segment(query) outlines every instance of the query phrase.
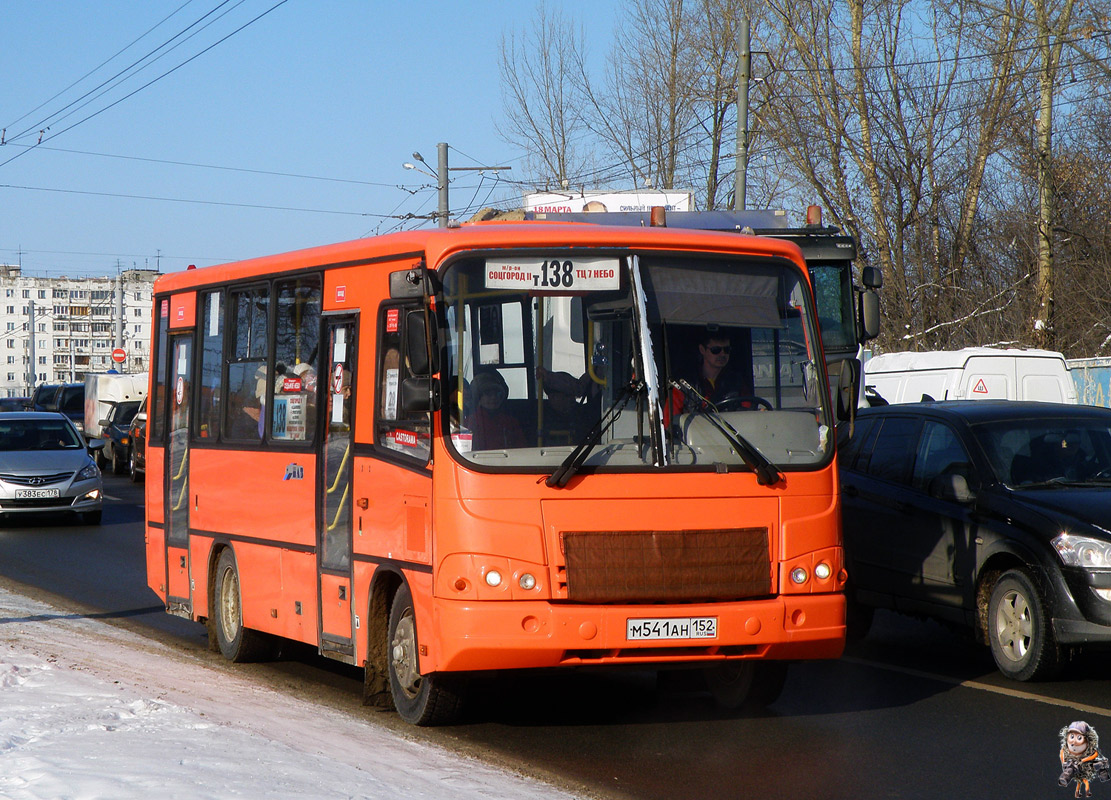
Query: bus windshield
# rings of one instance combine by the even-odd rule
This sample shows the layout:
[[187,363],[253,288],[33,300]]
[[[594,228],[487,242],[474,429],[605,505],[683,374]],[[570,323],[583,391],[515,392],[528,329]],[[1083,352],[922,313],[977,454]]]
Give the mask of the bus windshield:
[[610,254],[594,251],[559,255],[505,254],[466,257],[450,262],[443,274],[447,345],[444,371],[444,427],[456,455],[476,468],[553,472],[580,446],[590,443],[580,465],[583,470],[677,469],[752,470],[756,460],[784,471],[817,466],[832,455],[831,426],[814,309],[803,273],[784,260],[687,254]]

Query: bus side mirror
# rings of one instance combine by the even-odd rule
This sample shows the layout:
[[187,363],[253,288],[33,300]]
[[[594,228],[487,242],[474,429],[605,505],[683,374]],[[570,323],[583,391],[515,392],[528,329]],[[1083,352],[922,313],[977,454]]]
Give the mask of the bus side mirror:
[[414,310],[406,313],[405,329],[406,345],[406,356],[410,375],[416,376],[429,376],[437,371],[435,338],[434,332],[430,343],[425,320],[425,313],[421,310]]
[[878,336],[880,331],[880,317],[879,296],[874,289],[869,288],[860,294],[860,316],[862,329],[859,333],[861,342],[872,340]]
[[440,406],[440,389],[439,382],[429,377],[412,377],[402,380],[400,388],[400,403],[403,411],[409,413],[424,413],[438,410]]

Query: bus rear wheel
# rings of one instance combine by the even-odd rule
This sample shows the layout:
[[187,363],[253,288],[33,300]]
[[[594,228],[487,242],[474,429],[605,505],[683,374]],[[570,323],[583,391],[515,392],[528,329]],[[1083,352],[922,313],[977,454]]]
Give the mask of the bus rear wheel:
[[266,634],[244,627],[242,620],[242,598],[236,560],[232,550],[228,548],[222,551],[218,559],[215,577],[213,613],[208,622],[213,627],[218,648],[225,658],[234,662],[246,662],[259,660],[269,656],[273,649],[272,641]]
[[458,676],[439,674],[420,674],[418,661],[419,643],[412,598],[408,586],[401,586],[390,610],[388,633],[388,664],[390,691],[396,708],[402,719],[411,724],[425,726],[448,724],[457,718],[462,708],[462,682]]

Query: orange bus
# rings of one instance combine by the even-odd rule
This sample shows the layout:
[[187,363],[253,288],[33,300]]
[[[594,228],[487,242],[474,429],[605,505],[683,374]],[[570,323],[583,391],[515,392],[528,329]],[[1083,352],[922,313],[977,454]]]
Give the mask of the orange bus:
[[265,658],[280,638],[316,645],[322,655],[365,668],[365,699],[419,725],[447,723],[459,712],[469,673],[508,669],[630,665],[648,669],[701,668],[718,702],[734,707],[747,698],[775,699],[789,660],[839,657],[845,638],[844,572],[830,391],[806,265],[797,246],[777,239],[689,230],[523,222],[483,223],[395,234],[163,276],[155,283],[155,328],[147,443],[146,540],[148,582],[172,614],[206,623],[211,645],[233,661]]

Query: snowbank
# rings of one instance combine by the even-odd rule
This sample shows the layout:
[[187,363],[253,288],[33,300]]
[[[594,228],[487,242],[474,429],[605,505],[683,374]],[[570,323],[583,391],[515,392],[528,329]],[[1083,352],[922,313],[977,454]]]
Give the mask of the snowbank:
[[15,800],[119,800],[226,798],[449,798],[453,800],[490,800],[494,798],[571,798],[558,790],[421,742],[410,741],[351,715],[298,700],[214,668],[176,650],[107,624],[72,615],[0,588],[0,797]]

